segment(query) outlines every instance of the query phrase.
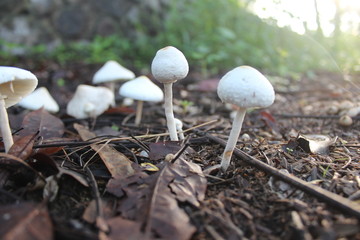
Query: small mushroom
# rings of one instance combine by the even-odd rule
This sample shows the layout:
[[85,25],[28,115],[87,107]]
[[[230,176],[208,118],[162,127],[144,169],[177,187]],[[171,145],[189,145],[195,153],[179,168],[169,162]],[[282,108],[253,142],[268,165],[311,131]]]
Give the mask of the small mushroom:
[[20,68],[4,66],[0,66],[0,127],[5,149],[7,153],[13,144],[13,140],[6,109],[7,108],[14,105],[20,101],[24,97],[33,91],[36,87],[38,83],[38,80],[35,75],[28,71]]
[[[92,82],[94,84],[98,84],[105,83],[108,88],[114,92],[115,92],[115,82],[120,81],[125,81],[130,80],[135,78],[135,74],[130,70],[124,67],[117,62],[113,60],[109,60],[94,74]],[[115,98],[113,104],[114,106],[115,104]]]
[[110,107],[114,100],[114,95],[112,91],[105,87],[97,87],[86,85],[79,85],[77,88],[75,93],[73,97],[69,102],[67,106],[67,114],[74,117],[78,119],[89,118],[95,118],[100,115],[104,112]]
[[159,102],[164,99],[164,95],[161,89],[151,81],[148,77],[144,76],[140,76],[123,84],[119,90],[119,94],[124,97],[133,99],[137,100],[137,108],[135,122],[136,126],[140,124],[142,115],[143,103],[144,101],[153,102]]
[[34,110],[40,109],[42,107],[46,110],[50,112],[55,113],[59,111],[59,106],[49,92],[46,87],[40,87],[27,96],[22,99],[18,104],[20,106],[27,109]]
[[351,117],[348,115],[344,115],[340,117],[338,123],[342,126],[347,127],[352,125],[353,123],[352,117]]
[[167,125],[169,132],[171,141],[178,141],[178,137],[176,131],[176,127],[174,118],[172,98],[173,98],[172,87],[173,83],[177,81],[186,77],[189,71],[189,66],[187,61],[184,55],[181,51],[176,48],[171,46],[168,46],[159,50],[158,50],[152,62],[151,69],[153,75],[156,80],[164,84],[164,90],[165,98],[164,102],[165,108],[165,113],[167,121]]
[[275,94],[273,87],[266,77],[257,70],[248,66],[240,66],[230,71],[221,78],[217,89],[217,93],[222,102],[229,103],[236,105],[238,108],[236,115],[233,121],[233,124],[228,141],[222,156],[221,167],[222,171],[226,171],[228,167],[241,130],[246,111],[249,108],[262,108],[270,106],[274,102]]
[[176,129],[178,133],[179,139],[179,140],[183,140],[184,138],[184,133],[181,131],[183,131],[182,127],[183,129],[183,123],[180,119],[176,118],[175,119]]

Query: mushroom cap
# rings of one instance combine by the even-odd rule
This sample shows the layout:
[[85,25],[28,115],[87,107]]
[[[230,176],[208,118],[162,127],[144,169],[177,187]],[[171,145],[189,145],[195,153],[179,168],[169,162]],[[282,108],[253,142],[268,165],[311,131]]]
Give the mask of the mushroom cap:
[[125,83],[121,86],[119,90],[119,94],[124,97],[132,98],[133,99],[142,101],[159,102],[163,100],[164,99],[164,95],[162,90],[147,77],[145,76],[141,76],[137,78],[136,78]]
[[79,85],[77,88],[75,93],[73,97],[69,102],[67,106],[67,114],[74,117],[79,119],[91,117],[96,117],[100,115],[107,110],[114,100],[114,93],[106,87],[96,87],[88,85]]
[[238,106],[244,108],[258,108],[267,107],[271,105],[274,101],[275,97],[275,93],[273,87],[266,77],[254,68],[247,66],[240,66],[230,71],[223,76],[218,84],[217,93],[222,102],[230,103]]
[[170,83],[175,82],[186,77],[189,71],[189,66],[187,61],[184,55],[181,51],[176,48],[172,46],[168,46],[159,50],[158,50],[152,62],[151,66],[151,70],[153,75],[156,80],[162,83]]
[[46,87],[40,87],[21,100],[18,104],[20,106],[24,108],[32,110],[36,110],[42,107],[47,111],[55,113],[59,111],[59,106],[49,92]]
[[34,74],[29,71],[20,68],[7,66],[0,66],[0,96],[6,96],[4,99],[5,103],[5,107],[9,107],[14,105],[20,101],[24,97],[32,92],[36,87],[38,83],[38,79]]
[[122,81],[129,80],[135,78],[135,74],[121,65],[117,62],[113,60],[109,60],[94,74],[92,82],[94,84],[109,82]]

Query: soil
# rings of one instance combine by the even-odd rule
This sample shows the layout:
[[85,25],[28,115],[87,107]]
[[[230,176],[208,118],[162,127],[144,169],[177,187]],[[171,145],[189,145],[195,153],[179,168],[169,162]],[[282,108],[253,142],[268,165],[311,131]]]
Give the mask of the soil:
[[[207,180],[205,197],[195,196],[195,204],[177,199],[178,210],[174,211],[174,218],[181,222],[185,217],[179,213],[184,212],[189,219],[190,238],[184,234],[174,235],[174,239],[360,239],[359,211],[360,205],[359,131],[360,127],[357,114],[352,117],[353,123],[349,126],[339,125],[339,117],[360,106],[359,91],[360,87],[359,76],[346,76],[352,81],[346,81],[342,75],[335,73],[319,72],[310,77],[304,76],[299,79],[288,79],[270,76],[276,91],[276,102],[268,109],[258,109],[247,112],[237,148],[254,159],[265,163],[285,175],[294,176],[345,199],[351,200],[357,210],[345,210],[335,202],[301,190],[297,185],[282,181],[266,170],[257,168],[235,155],[228,170],[224,173],[219,171],[208,173],[206,169],[220,163],[224,146],[220,144],[222,139],[226,141],[231,128],[231,112],[236,108],[221,103],[216,93],[218,77],[206,78],[194,73],[174,85],[174,113],[184,124],[185,139],[174,146],[169,143],[155,151],[150,151],[157,156],[145,157],[139,153],[156,142],[169,141],[167,132],[162,103],[145,103],[141,126],[134,126],[135,103],[129,106],[122,106],[122,98],[117,95],[117,106],[110,109],[96,119],[75,119],[65,114],[66,106],[78,84],[91,84],[92,76],[100,66],[78,63],[63,66],[50,62],[39,62],[26,60],[19,66],[32,71],[39,79],[39,86],[46,86],[61,107],[60,113],[52,114],[64,124],[64,134],[51,139],[27,138],[21,134],[25,116],[31,112],[16,106],[8,109],[12,127],[23,141],[12,153],[28,165],[20,164],[7,155],[1,155],[0,188],[0,212],[2,216],[0,232],[9,239],[17,232],[31,232],[35,239],[54,238],[59,239],[143,239],[132,233],[114,235],[116,227],[123,229],[113,221],[121,216],[121,223],[143,223],[136,231],[144,232],[144,219],[149,210],[145,206],[139,213],[127,212],[120,206],[137,191],[144,191],[138,181],[128,183],[129,176],[117,177],[105,162],[107,158],[91,146],[94,140],[109,140],[108,146],[125,156],[131,163],[137,174],[157,177],[166,164],[164,158],[170,152],[175,154],[183,148],[182,159],[200,166],[207,174],[197,175]],[[130,184],[121,185],[125,193],[120,193],[109,185],[109,180],[116,178]],[[90,133],[96,134],[97,138],[85,140],[74,123],[86,127]],[[151,172],[139,167],[143,163],[150,163],[161,170]],[[23,221],[35,210],[42,213],[30,223]],[[11,226],[5,224],[5,212],[14,216]],[[10,208],[15,205],[22,206],[21,215],[15,215],[20,208]],[[160,232],[151,234],[150,239],[160,238]],[[175,226],[172,219],[161,219],[163,221]],[[192,184],[201,192],[200,182]],[[60,170],[65,168],[68,172],[59,175]],[[50,235],[35,234],[42,231]],[[47,178],[47,184],[39,180]],[[173,211],[167,205],[165,211]],[[39,224],[45,219],[48,224]],[[323,138],[331,140],[323,142]]]

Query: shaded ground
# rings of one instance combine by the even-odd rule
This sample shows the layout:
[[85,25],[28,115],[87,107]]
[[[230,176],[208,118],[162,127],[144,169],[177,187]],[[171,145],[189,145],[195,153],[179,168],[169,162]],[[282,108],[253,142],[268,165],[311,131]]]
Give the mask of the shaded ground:
[[[40,222],[48,220],[47,211],[53,224],[47,223],[50,237],[52,227],[56,239],[105,239],[105,235],[110,232],[109,239],[143,239],[146,228],[150,226],[150,236],[166,236],[170,231],[175,239],[188,239],[186,232],[193,233],[192,239],[360,239],[360,228],[358,219],[351,214],[312,195],[305,194],[296,187],[277,180],[270,174],[245,164],[241,159],[234,156],[230,168],[226,174],[214,174],[206,176],[206,194],[202,200],[203,176],[194,165],[187,166],[185,162],[192,162],[203,170],[219,162],[224,147],[210,139],[207,134],[226,141],[231,127],[230,114],[233,108],[220,103],[215,91],[216,79],[202,79],[194,74],[174,85],[175,115],[183,121],[186,129],[206,123],[186,133],[188,147],[184,147],[186,151],[176,163],[183,169],[187,169],[186,173],[171,175],[172,171],[176,172],[178,168],[163,161],[171,146],[166,145],[150,152],[161,155],[149,158],[141,156],[141,142],[147,146],[167,140],[167,136],[149,136],[166,132],[164,114],[161,104],[146,104],[142,126],[133,126],[134,116],[133,105],[129,108],[120,107],[122,99],[118,99],[119,106],[99,117],[94,125],[92,120],[76,120],[65,115],[65,107],[78,83],[90,83],[93,74],[100,66],[80,64],[62,68],[53,63],[41,64],[29,63],[27,69],[32,70],[38,77],[41,85],[47,86],[63,110],[56,115],[65,125],[64,138],[57,138],[55,146],[45,148],[39,152],[38,146],[48,144],[45,140],[33,142],[36,147],[23,158],[35,171],[2,157],[0,211],[4,219],[5,213],[14,216],[13,228],[34,232],[46,229]],[[335,74],[319,73],[312,79],[306,78],[296,81],[272,78],[278,94],[274,105],[265,110],[255,110],[247,114],[237,147],[246,153],[278,169],[358,203],[360,198],[359,149],[359,123],[355,115],[353,125],[346,127],[339,125],[338,118],[349,110],[360,106],[359,89]],[[117,138],[109,145],[132,162],[136,173],[121,172],[129,177],[115,175],[105,164],[107,157],[97,153],[106,149],[94,150],[73,123],[89,127],[91,132],[107,140]],[[305,148],[307,143],[298,141],[298,134],[323,134],[337,141],[325,146],[324,155]],[[13,129],[24,127],[23,118],[28,113],[19,107],[9,109]],[[175,198],[164,202],[158,198],[162,196],[172,197],[176,191],[173,185],[176,181],[183,181],[191,187],[190,193],[177,193]],[[17,217],[15,213],[20,209],[8,207],[15,202],[29,213],[40,212],[30,225],[24,222],[24,216],[32,215],[23,212]],[[138,167],[142,163],[152,163],[162,169],[157,172],[147,172]],[[51,176],[56,176],[44,185],[39,179]],[[171,151],[175,154],[185,145],[181,143]],[[22,143],[16,154],[25,150],[27,145]],[[11,228],[3,227],[2,234],[9,233]],[[70,171],[59,176],[59,169]],[[24,205],[33,201],[36,205]],[[176,222],[185,224],[176,227]],[[147,198],[153,199],[148,204]],[[177,208],[172,208],[174,201]],[[114,181],[109,184],[111,176]],[[166,185],[163,189],[161,182]],[[36,187],[35,180],[39,181]]]

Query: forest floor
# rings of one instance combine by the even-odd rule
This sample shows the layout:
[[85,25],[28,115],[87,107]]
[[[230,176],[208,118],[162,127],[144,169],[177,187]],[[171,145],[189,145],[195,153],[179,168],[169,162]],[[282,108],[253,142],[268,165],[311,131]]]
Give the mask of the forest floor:
[[[0,153],[0,235],[7,239],[190,239],[198,240],[209,239],[360,239],[360,152],[359,135],[360,127],[356,110],[360,112],[360,78],[352,75],[352,81],[344,81],[343,76],[333,73],[316,73],[312,78],[304,77],[297,80],[271,77],[276,93],[275,103],[270,108],[253,110],[247,113],[234,156],[227,172],[206,172],[209,167],[218,164],[231,128],[231,112],[235,109],[222,103],[216,95],[217,78],[204,79],[193,73],[174,85],[174,114],[184,122],[185,141],[171,142],[166,132],[164,111],[161,103],[145,103],[142,122],[139,127],[134,125],[135,104],[128,107],[121,106],[122,99],[117,96],[117,106],[110,109],[96,119],[74,119],[66,114],[66,104],[71,98],[78,84],[91,84],[91,78],[100,65],[74,64],[65,68],[53,63],[43,63],[25,62],[22,67],[32,71],[39,78],[39,86],[46,86],[61,107],[60,113],[50,114],[43,110],[29,111],[17,106],[8,109],[11,127],[18,132],[14,135],[15,143],[9,154]],[[347,114],[353,114],[351,126],[339,125],[339,117]]]

